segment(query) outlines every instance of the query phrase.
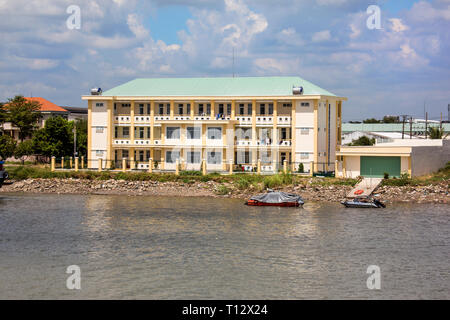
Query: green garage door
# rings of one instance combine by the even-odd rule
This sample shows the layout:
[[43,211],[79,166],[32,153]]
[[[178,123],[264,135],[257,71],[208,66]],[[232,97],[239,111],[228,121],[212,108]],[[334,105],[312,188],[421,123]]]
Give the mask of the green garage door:
[[368,177],[383,177],[385,172],[389,173],[389,177],[399,177],[401,170],[401,157],[378,157],[374,156],[372,157],[368,157],[360,156],[360,166],[361,176]]

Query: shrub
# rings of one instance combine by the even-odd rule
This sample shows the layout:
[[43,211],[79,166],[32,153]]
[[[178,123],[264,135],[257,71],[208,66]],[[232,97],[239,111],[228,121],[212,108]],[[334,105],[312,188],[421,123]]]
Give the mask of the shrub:
[[300,163],[298,168],[298,172],[300,173],[304,173],[304,167],[303,163]]
[[215,192],[218,195],[227,195],[230,191],[230,189],[224,185],[219,185]]
[[384,179],[389,179],[389,173],[385,172],[384,175]]

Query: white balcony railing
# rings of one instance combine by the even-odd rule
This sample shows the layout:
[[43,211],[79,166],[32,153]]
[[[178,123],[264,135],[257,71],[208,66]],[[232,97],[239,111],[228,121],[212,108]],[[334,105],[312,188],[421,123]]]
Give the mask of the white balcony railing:
[[130,123],[131,121],[131,117],[129,116],[115,116],[115,121],[119,123]]
[[252,117],[250,116],[238,116],[237,115],[236,120],[238,120],[240,125],[252,125]]
[[114,139],[113,142],[114,145],[131,145],[131,143],[130,139]]
[[134,145],[151,145],[151,140],[148,140],[140,139],[138,140],[134,140]]
[[256,124],[259,125],[268,125],[273,124],[273,117],[271,116],[257,116],[256,119]]
[[291,117],[289,116],[279,116],[278,115],[277,120],[278,125],[290,125],[291,123]]
[[135,116],[135,123],[150,123],[150,121],[151,117],[149,116]]
[[170,120],[170,116],[155,116],[155,121],[159,121]]

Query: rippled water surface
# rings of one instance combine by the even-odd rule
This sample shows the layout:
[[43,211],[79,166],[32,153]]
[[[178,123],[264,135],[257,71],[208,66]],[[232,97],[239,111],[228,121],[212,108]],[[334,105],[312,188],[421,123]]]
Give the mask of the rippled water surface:
[[[161,299],[303,299],[308,298],[331,299],[379,299],[402,298],[450,299],[450,211],[448,205],[394,205],[382,210],[345,209],[338,204],[307,203],[303,208],[254,208],[244,206],[242,200],[229,199],[59,195],[31,195],[1,194],[0,199],[0,298],[59,299],[101,298],[110,299],[138,298]],[[66,267],[77,264],[81,269],[81,290],[67,290],[66,285]],[[381,269],[381,290],[367,290],[368,265],[378,265]]]

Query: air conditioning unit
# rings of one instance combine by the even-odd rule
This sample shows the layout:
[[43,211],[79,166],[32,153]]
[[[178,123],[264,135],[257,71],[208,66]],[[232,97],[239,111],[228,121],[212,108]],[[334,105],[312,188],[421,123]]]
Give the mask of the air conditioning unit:
[[91,91],[91,95],[101,95],[102,93],[102,89],[100,88],[92,88]]

